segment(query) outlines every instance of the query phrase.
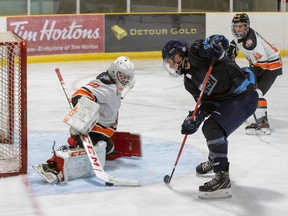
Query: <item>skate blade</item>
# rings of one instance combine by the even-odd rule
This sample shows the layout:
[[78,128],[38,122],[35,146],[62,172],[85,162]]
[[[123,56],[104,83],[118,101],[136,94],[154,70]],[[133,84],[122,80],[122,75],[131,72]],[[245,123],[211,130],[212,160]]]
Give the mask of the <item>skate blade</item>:
[[203,174],[200,174],[196,172],[195,176],[196,174],[196,176],[206,178],[210,178],[214,176],[215,174],[212,169],[211,171]]
[[49,183],[52,184],[56,184],[58,181],[57,176],[52,173],[48,172],[46,172],[42,169],[42,165],[40,164],[36,165],[34,165],[32,166],[35,171],[43,178]]
[[227,189],[223,189],[217,190],[213,192],[207,192],[199,191],[198,198],[202,199],[206,199],[223,198],[230,198],[232,197],[232,193],[230,188],[225,188]]
[[245,132],[247,135],[270,135],[271,133],[269,128],[262,128],[258,130],[254,129],[246,129]]

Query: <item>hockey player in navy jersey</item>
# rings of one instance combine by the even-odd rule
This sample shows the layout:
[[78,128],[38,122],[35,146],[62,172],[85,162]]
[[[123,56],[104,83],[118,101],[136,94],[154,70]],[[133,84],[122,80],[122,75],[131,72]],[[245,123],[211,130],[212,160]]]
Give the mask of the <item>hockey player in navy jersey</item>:
[[280,55],[279,50],[265,39],[257,32],[253,30],[250,26],[250,19],[246,13],[236,13],[232,20],[231,28],[234,39],[231,42],[227,54],[233,61],[241,50],[242,52],[249,62],[249,68],[253,71],[255,78],[256,85],[259,96],[258,106],[256,111],[253,115],[255,122],[250,125],[246,126],[246,134],[270,134],[270,126],[268,121],[267,112],[267,102],[264,96],[269,90],[278,76],[282,74],[282,63]]
[[249,82],[238,65],[224,54],[229,44],[228,40],[222,35],[213,35],[207,38],[195,41],[189,48],[187,42],[176,40],[171,40],[167,42],[162,51],[163,62],[164,66],[172,76],[183,76],[185,88],[194,98],[197,101],[203,85],[204,78],[208,71],[210,64],[215,61],[199,107],[193,120],[191,110],[182,125],[181,133],[189,135],[195,133],[203,122],[202,130],[206,140],[209,152],[207,161],[200,164],[196,167],[196,174],[201,175],[213,171],[215,174],[214,178],[199,187],[199,198],[222,197],[231,197],[231,184],[229,176],[228,145],[228,138],[247,118],[253,114],[257,106],[258,96],[254,85]]

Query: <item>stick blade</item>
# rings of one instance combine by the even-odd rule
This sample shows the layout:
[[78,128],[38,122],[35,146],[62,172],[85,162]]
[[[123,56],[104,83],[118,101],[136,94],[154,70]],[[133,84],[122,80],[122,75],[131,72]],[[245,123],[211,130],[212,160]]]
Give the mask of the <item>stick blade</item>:
[[166,184],[169,184],[171,180],[171,177],[168,175],[164,176],[164,179],[163,179]]

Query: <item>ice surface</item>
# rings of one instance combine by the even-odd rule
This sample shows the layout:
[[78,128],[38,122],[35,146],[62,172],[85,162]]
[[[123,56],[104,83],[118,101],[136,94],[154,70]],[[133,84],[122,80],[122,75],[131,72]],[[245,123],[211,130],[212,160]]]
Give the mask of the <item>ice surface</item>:
[[[248,136],[244,134],[245,123],[229,138],[229,155],[233,197],[231,199],[201,200],[197,198],[198,186],[209,180],[211,176],[200,178],[195,175],[195,166],[207,158],[207,147],[200,129],[196,134],[189,136],[170,184],[166,185],[163,181],[163,176],[171,174],[183,137],[180,133],[180,127],[189,110],[193,110],[195,103],[190,95],[184,90],[182,78],[171,78],[163,67],[161,60],[134,60],[137,81],[135,86],[122,102],[118,130],[141,133],[143,140],[143,147],[144,157],[140,159],[121,159],[107,163],[106,172],[117,177],[139,179],[143,186],[134,188],[122,187],[105,187],[96,182],[93,177],[71,181],[66,184],[56,185],[46,184],[40,176],[32,169],[31,165],[44,162],[51,156],[53,142],[56,141],[56,147],[65,144],[68,134],[68,126],[61,121],[70,109],[54,70],[58,66],[66,82],[66,86],[71,93],[101,72],[106,70],[111,61],[51,63],[28,65],[28,122],[29,136],[28,175],[0,179],[0,215],[52,215],[72,216],[76,215],[127,216],[162,216],[189,215],[205,216],[209,215],[234,216],[268,216],[272,215],[283,216],[288,215],[287,205],[288,201],[288,156],[288,115],[287,111],[288,99],[286,95],[288,88],[287,58],[284,58],[284,74],[276,80],[275,84],[266,95],[268,102],[268,115],[271,126],[271,136]],[[243,66],[247,63],[245,59],[240,59],[239,64]]]

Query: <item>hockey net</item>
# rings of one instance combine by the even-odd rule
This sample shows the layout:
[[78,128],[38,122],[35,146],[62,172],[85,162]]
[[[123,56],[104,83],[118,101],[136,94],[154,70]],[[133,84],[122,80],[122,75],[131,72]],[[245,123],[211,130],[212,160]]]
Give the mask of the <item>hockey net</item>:
[[22,39],[13,32],[0,32],[0,177],[12,176],[27,173],[27,94],[26,96],[27,88],[27,60],[26,41]]

